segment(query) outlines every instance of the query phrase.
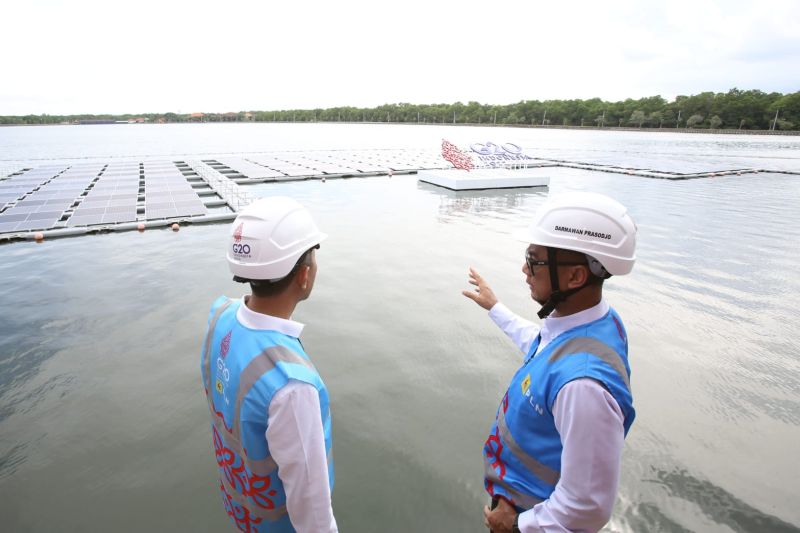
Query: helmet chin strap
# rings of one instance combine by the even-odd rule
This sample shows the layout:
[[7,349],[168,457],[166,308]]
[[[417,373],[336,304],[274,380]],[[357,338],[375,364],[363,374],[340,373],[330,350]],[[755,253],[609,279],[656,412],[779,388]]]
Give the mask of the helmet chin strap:
[[586,283],[579,287],[562,291],[559,289],[557,257],[557,249],[548,246],[547,250],[549,274],[550,275],[551,293],[549,297],[537,314],[540,319],[544,319],[554,311],[557,305],[571,295],[586,287]]

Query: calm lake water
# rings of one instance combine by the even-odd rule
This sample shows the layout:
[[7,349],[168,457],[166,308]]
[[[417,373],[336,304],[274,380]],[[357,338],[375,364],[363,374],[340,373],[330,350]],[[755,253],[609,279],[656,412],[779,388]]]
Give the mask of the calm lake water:
[[[606,296],[627,323],[637,419],[626,441],[619,498],[608,531],[728,532],[800,531],[800,350],[797,266],[800,262],[800,177],[770,172],[678,182],[566,169],[543,169],[551,178],[550,188],[456,193],[417,183],[415,175],[257,185],[247,189],[259,195],[289,194],[310,208],[329,238],[318,253],[319,273],[313,296],[298,307],[295,318],[307,324],[303,341],[331,391],[337,478],[333,507],[342,532],[482,532],[482,446],[499,400],[522,357],[482,310],[461,296],[471,264],[489,280],[503,302],[532,319],[538,307],[530,300],[521,270],[525,245],[510,237],[549,195],[578,189],[607,193],[628,206],[639,227],[638,261],[632,275],[608,281]],[[0,246],[0,517],[3,531],[231,531],[217,491],[206,404],[199,376],[199,356],[209,304],[219,295],[240,296],[244,287],[231,281],[224,258],[226,225],[199,225],[180,229],[111,234]],[[458,127],[304,124],[194,125],[0,128],[0,170],[64,160],[148,158],[313,149],[436,148],[444,137],[459,145],[488,141],[516,143],[534,156],[686,172],[740,167],[800,171],[800,138]]]

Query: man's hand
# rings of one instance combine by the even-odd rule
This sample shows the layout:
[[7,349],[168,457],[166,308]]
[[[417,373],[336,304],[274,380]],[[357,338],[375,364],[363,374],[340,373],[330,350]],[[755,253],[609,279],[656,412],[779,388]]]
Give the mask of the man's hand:
[[512,506],[503,499],[499,499],[497,507],[492,511],[488,506],[484,506],[484,525],[493,533],[511,533],[514,521],[518,513]]
[[484,309],[489,310],[497,303],[497,299],[492,290],[481,276],[470,266],[469,273],[469,283],[477,287],[473,290],[465,290],[461,293],[468,298],[474,301]]

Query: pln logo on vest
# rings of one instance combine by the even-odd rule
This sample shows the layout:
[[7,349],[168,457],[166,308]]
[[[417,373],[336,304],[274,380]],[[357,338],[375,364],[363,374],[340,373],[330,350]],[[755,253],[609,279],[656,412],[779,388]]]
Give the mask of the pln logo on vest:
[[529,373],[523,380],[521,383],[521,390],[523,395],[527,397],[530,396],[530,390],[531,378]]
[[529,397],[529,403],[540,416],[544,414],[544,410],[535,400],[534,398],[531,394]]

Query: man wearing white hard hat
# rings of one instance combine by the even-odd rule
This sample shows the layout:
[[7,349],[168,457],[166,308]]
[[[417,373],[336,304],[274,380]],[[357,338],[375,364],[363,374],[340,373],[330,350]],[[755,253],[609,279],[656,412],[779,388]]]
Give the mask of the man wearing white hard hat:
[[299,339],[304,326],[290,319],[296,306],[311,295],[317,270],[315,251],[326,237],[317,227],[308,211],[294,200],[284,197],[270,197],[256,200],[238,215],[231,227],[227,245],[227,259],[235,281],[250,284],[251,294],[235,301],[222,296],[212,305],[201,361],[201,370],[210,412],[214,451],[219,471],[219,486],[225,510],[238,530],[256,532],[335,532],[338,528],[331,507],[331,493],[334,479],[331,452],[331,421],[328,392]]
[[462,293],[488,311],[492,320],[513,340],[524,354],[522,365],[513,377],[502,400],[483,451],[486,489],[493,504],[484,508],[484,524],[495,533],[518,532],[598,532],[609,520],[617,493],[623,441],[635,417],[631,394],[627,335],[621,319],[602,296],[603,283],[608,277],[629,274],[635,262],[636,227],[625,207],[609,197],[594,193],[569,193],[550,199],[539,209],[530,228],[517,237],[528,244],[522,269],[533,300],[542,306],[537,316],[544,320],[541,327],[518,316],[498,301],[490,287],[474,269],[470,269],[470,283],[477,288]]

